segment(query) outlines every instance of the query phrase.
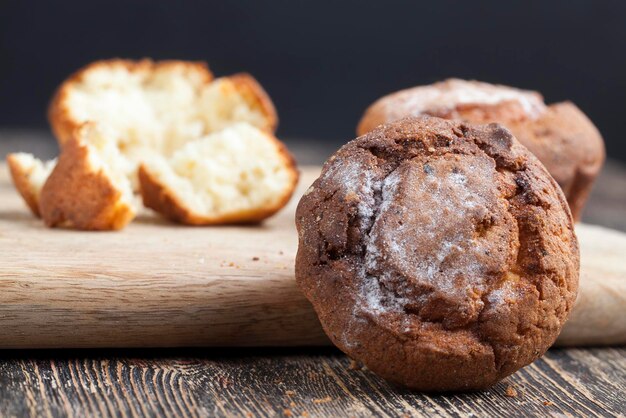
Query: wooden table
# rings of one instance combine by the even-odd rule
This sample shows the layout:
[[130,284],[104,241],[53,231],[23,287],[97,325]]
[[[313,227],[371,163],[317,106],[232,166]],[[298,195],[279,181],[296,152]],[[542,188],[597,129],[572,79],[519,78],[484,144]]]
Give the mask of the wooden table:
[[[389,385],[336,350],[327,348],[271,349],[176,349],[0,351],[0,416],[270,416],[624,416],[626,412],[626,348],[622,348],[552,349],[542,358],[487,391],[452,395],[429,395],[413,393]],[[626,231],[626,166],[610,161],[599,182],[585,216],[585,222],[601,224]],[[40,150],[40,156],[50,152],[51,146],[32,139],[41,133],[14,134],[0,131],[0,154],[19,149]],[[329,148],[317,149],[313,157],[309,150],[300,152],[296,142],[294,152],[305,156],[308,164],[331,152]]]

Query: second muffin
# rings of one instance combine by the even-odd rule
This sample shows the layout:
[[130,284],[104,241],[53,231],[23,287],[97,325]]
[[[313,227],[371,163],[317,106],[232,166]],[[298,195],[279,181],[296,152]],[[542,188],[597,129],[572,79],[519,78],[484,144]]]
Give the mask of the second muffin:
[[360,136],[381,124],[391,122],[407,116],[428,115],[480,124],[496,122],[506,126],[522,144],[538,157],[559,184],[565,194],[575,220],[579,220],[585,203],[605,158],[604,144],[601,135],[593,124],[576,105],[570,102],[563,102],[550,105],[545,104],[541,95],[537,92],[521,90],[506,86],[456,79],[451,79],[435,84],[411,88],[393,93],[379,99],[367,109],[356,130]]

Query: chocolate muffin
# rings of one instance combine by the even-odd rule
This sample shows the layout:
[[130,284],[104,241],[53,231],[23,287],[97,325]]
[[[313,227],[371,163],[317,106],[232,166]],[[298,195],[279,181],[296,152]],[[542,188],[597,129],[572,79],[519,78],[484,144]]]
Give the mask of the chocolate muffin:
[[540,93],[505,86],[457,79],[450,79],[436,84],[415,87],[390,94],[378,100],[367,109],[360,122],[357,131],[360,136],[381,124],[397,120],[408,116],[429,115],[481,124],[496,122],[505,125],[520,142],[539,158],[559,184],[564,192],[575,220],[579,220],[586,200],[606,158],[602,137],[596,128],[580,109],[569,101],[546,106]]
[[300,240],[296,261],[296,276],[299,286],[312,303],[328,336],[341,350],[387,380],[421,391],[454,391],[486,388],[541,356],[554,343],[575,301],[579,271],[579,250],[568,205],[558,185],[536,158],[499,124],[479,126],[431,117],[416,117],[385,125],[346,144],[326,162],[321,175],[300,200],[295,217]]

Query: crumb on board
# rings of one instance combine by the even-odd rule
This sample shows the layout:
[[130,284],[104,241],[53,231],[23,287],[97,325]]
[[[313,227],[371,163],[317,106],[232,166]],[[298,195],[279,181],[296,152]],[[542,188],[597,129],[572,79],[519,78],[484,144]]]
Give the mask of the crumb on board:
[[518,393],[516,389],[511,385],[508,385],[505,391],[505,396],[510,397],[517,397]]
[[313,399],[313,403],[318,404],[320,404],[330,402],[332,401],[332,398],[330,396],[326,396],[328,397],[322,398]]
[[284,255],[284,253],[281,249],[279,252],[279,255]]
[[252,261],[258,261],[261,259],[257,256],[253,257],[252,256]]
[[543,405],[546,406],[553,406],[554,404],[553,402],[546,400],[547,401],[543,401]]
[[362,368],[361,364],[357,361],[352,359],[350,359],[349,369],[352,370],[361,370]]
[[219,376],[217,379],[218,382],[221,387],[225,389],[231,386],[231,380],[224,376]]

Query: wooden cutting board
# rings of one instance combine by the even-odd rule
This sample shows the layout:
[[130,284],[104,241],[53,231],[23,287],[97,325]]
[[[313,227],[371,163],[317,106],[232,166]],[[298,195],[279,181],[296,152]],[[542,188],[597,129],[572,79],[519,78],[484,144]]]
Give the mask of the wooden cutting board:
[[[136,347],[329,345],[312,309],[295,284],[293,269],[297,240],[294,224],[294,211],[299,197],[319,173],[319,168],[304,168],[299,189],[287,208],[260,226],[214,227],[188,227],[171,224],[147,212],[121,232],[82,232],[47,228],[29,213],[9,182],[6,167],[0,165],[0,348]],[[583,254],[580,303],[562,336],[564,344],[626,343],[626,262],[626,235],[601,228],[579,225],[578,230]]]

